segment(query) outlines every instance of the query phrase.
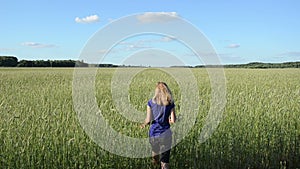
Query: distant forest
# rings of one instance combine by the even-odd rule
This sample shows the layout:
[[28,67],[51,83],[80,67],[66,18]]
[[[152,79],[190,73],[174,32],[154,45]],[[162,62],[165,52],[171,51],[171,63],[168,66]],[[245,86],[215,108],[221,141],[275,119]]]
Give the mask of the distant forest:
[[[85,61],[67,60],[22,60],[18,61],[17,57],[11,56],[0,56],[0,67],[73,67],[77,66],[82,67],[140,67],[138,66],[119,65],[107,64],[90,64],[83,62]],[[300,68],[300,61],[295,62],[273,63],[271,63],[253,62],[245,64],[240,64],[218,65],[210,65],[188,66],[172,66],[175,67],[186,67],[193,68],[210,67],[214,67],[235,68],[251,68],[255,69],[255,68],[259,69],[276,68]]]
[[[222,65],[222,67],[227,68],[250,68],[255,69],[255,68],[259,69],[276,68],[300,68],[300,61],[296,61],[298,62],[291,62],[275,63],[271,63],[253,62],[245,64],[234,64]],[[216,65],[207,65],[205,66],[195,66],[198,67],[220,67]]]

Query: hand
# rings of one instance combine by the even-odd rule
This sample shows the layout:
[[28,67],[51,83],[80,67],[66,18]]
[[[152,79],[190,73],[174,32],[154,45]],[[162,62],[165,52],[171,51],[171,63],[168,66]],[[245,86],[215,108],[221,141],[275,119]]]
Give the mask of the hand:
[[169,119],[169,124],[174,124],[175,122],[173,120]]
[[145,124],[141,124],[140,127],[141,129],[145,128]]

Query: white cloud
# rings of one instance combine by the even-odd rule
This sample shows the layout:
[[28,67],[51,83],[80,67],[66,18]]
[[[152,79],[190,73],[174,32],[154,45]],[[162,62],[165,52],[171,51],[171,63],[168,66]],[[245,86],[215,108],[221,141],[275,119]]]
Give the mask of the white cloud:
[[0,48],[0,52],[8,52],[16,50],[17,49],[9,48]]
[[123,46],[124,46],[123,50],[124,49],[128,51],[131,50],[135,50],[147,48],[151,48],[151,46],[147,45],[144,44],[152,41],[150,40],[140,40],[131,42],[125,41],[123,41],[118,44],[118,45]]
[[111,48],[113,49],[108,50],[110,49],[104,49],[98,50],[98,53],[102,55],[108,54],[106,55],[110,54],[120,52],[121,50],[117,48]]
[[35,48],[47,48],[58,47],[56,45],[50,44],[45,44],[34,42],[23,42],[21,45],[30,47]]
[[169,36],[165,36],[161,38],[161,41],[164,42],[168,42],[176,40],[176,37],[171,36],[173,37]]
[[136,50],[140,49],[151,48],[150,46],[146,46],[138,44],[131,44],[133,45],[128,45],[127,48],[127,50]]
[[80,23],[93,23],[101,21],[100,20],[99,16],[97,15],[89,15],[91,16],[87,16],[83,18],[76,17],[75,20],[75,22]]
[[300,52],[296,51],[290,51],[282,53],[281,53],[274,56],[273,58],[278,59],[276,60],[287,61],[300,61]]
[[102,49],[98,51],[100,54],[104,54],[108,52],[108,50],[104,49]]
[[165,36],[158,38],[154,38],[150,39],[148,38],[142,39],[135,41],[127,42],[129,41],[122,41],[117,45],[132,46],[137,46],[137,48],[150,48],[151,46],[152,45],[158,43],[167,42],[176,41],[177,39],[176,37],[172,36]]
[[218,56],[222,63],[223,64],[237,64],[250,62],[247,59],[241,56],[235,54],[229,53],[219,53]]
[[147,12],[145,13],[137,16],[137,18],[138,20],[143,23],[150,23],[157,22],[161,23],[173,21],[177,19],[178,19],[179,15],[175,12]]
[[294,52],[287,52],[279,54],[278,55],[278,56],[289,57],[300,57],[300,52],[292,51]]
[[241,46],[238,44],[230,44],[226,47],[229,48],[239,48]]

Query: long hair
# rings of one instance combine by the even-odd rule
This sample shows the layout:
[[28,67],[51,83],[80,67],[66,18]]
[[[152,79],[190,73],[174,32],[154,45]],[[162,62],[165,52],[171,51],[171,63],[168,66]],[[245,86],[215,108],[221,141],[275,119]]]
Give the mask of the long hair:
[[166,106],[174,102],[173,99],[172,93],[170,89],[169,88],[166,83],[162,82],[158,82],[155,89],[155,94],[152,100],[155,103],[159,105],[163,105]]

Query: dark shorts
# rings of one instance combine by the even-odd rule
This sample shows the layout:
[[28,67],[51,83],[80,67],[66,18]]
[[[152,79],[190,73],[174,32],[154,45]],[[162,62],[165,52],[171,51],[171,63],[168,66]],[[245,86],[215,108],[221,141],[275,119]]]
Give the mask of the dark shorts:
[[172,143],[172,136],[166,137],[161,137],[157,136],[159,137],[150,137],[149,140],[150,143],[152,148],[152,151],[157,154],[160,154],[160,161],[165,163],[169,163],[170,156],[170,152]]

